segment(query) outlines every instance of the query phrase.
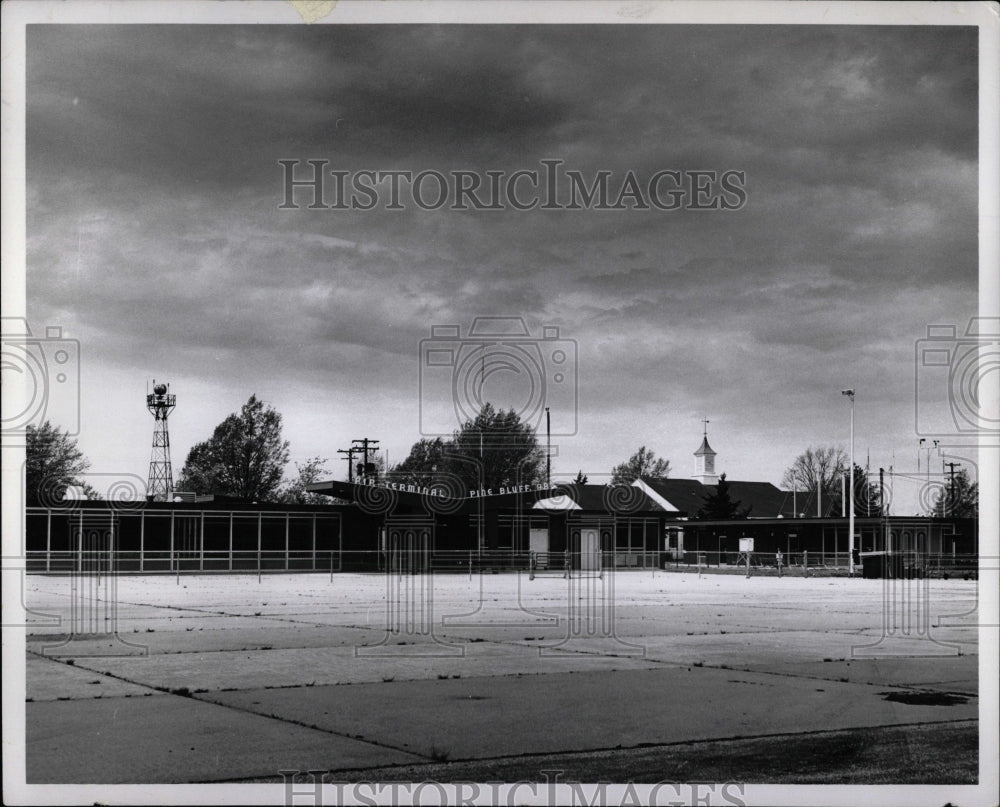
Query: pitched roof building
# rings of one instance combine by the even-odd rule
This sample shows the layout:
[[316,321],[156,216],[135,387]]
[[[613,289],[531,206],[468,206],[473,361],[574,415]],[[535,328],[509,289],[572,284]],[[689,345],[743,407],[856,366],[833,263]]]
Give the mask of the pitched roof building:
[[[675,513],[681,517],[695,518],[708,496],[716,492],[720,477],[715,468],[716,451],[711,448],[707,438],[707,426],[708,422],[706,418],[702,441],[695,453],[695,473],[688,479],[662,479],[638,480],[634,483],[653,501],[669,513]],[[728,480],[730,497],[735,501],[739,501],[742,508],[749,508],[749,518],[788,518],[795,517],[793,493],[785,491],[768,482]]]

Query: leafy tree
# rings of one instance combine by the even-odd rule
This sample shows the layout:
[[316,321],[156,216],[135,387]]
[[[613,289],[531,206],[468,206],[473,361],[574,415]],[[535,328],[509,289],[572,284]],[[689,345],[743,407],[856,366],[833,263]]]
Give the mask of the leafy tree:
[[514,410],[495,410],[491,403],[486,403],[475,418],[464,423],[447,446],[448,470],[464,480],[471,490],[479,486],[495,490],[502,486],[518,484],[536,484],[544,482],[545,453],[538,445],[534,428],[523,422]]
[[731,495],[726,475],[722,474],[714,492],[704,497],[704,502],[697,514],[696,518],[707,520],[725,520],[744,519],[749,516],[750,508],[741,509],[741,500],[732,501]]
[[841,475],[847,473],[849,459],[842,448],[833,446],[808,447],[785,472],[782,483],[785,488],[815,494],[817,490],[821,491],[825,512],[839,512]]
[[189,491],[197,493],[207,493],[222,492],[222,484],[221,480],[222,472],[215,445],[211,439],[194,445],[189,452],[175,489],[179,491]]
[[544,481],[544,451],[539,447],[534,429],[522,421],[514,410],[497,410],[487,402],[475,418],[464,423],[450,440],[422,439],[413,445],[407,458],[392,469],[389,475],[394,480],[427,486],[436,480],[458,477],[466,489],[486,488],[496,490],[500,487],[518,484],[537,484]]
[[90,467],[90,463],[79,449],[74,438],[48,421],[37,427],[29,424],[26,431],[25,493],[27,501],[33,503],[55,503],[63,500],[69,486],[81,487],[88,498],[99,498],[95,490],[79,478]]
[[671,470],[669,460],[655,458],[655,453],[642,445],[626,462],[613,467],[611,480],[612,484],[630,484],[638,479],[646,480],[667,478]]
[[445,442],[440,437],[432,439],[423,438],[413,445],[407,458],[392,468],[390,472],[393,480],[405,483],[426,486],[430,484],[438,473],[446,470],[445,449]]
[[934,511],[929,515],[947,516],[961,518],[978,518],[978,483],[971,483],[966,468],[955,473],[953,486],[950,478],[938,494],[934,503]]
[[317,483],[329,476],[326,466],[327,460],[319,457],[313,457],[300,464],[295,462],[297,474],[295,478],[281,489],[278,498],[280,502],[288,504],[331,504],[331,498],[325,495],[311,492],[306,489],[308,485]]
[[572,483],[579,485],[583,485],[588,484],[588,477],[583,473],[581,468]]
[[209,440],[195,445],[190,451],[182,471],[178,489],[202,493],[215,493],[233,496],[248,501],[273,501],[277,497],[284,467],[288,460],[288,442],[282,439],[280,413],[251,395],[239,414],[233,413],[217,426]]

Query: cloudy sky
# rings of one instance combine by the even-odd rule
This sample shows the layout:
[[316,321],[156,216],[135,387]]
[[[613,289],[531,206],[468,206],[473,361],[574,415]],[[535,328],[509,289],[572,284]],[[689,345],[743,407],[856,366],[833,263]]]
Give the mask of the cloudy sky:
[[[780,480],[785,467],[808,445],[849,444],[849,406],[840,389],[855,386],[859,462],[916,469],[914,349],[929,324],[965,325],[977,306],[977,31],[963,27],[354,25],[258,26],[32,26],[27,39],[27,294],[32,327],[59,325],[81,344],[81,445],[98,473],[147,475],[152,426],[143,402],[149,380],[169,380],[179,402],[170,425],[176,474],[190,448],[254,392],[281,411],[294,460],[323,455],[338,479],[347,471],[335,452],[359,437],[377,438],[397,463],[421,435],[421,405],[439,421],[451,371],[422,361],[421,344],[437,325],[461,325],[460,349],[476,316],[522,316],[532,336],[554,326],[578,362],[576,396],[549,384],[554,433],[563,435],[577,406],[577,433],[557,438],[556,473],[601,475],[644,444],[672,462],[675,477],[691,474],[705,416],[719,469],[734,479]],[[745,171],[746,202],[739,210],[470,210],[306,209],[310,196],[299,191],[300,210],[283,210],[283,168],[285,160],[328,160],[327,170],[515,172],[556,158],[589,180],[607,170],[616,189],[629,170],[644,182],[660,170]],[[524,377],[497,371],[484,394],[499,405],[524,406]]]

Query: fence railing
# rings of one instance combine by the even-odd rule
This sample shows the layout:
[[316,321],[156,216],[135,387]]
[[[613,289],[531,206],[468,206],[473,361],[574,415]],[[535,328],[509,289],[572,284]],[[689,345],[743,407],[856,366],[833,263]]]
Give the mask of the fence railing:
[[[478,550],[434,550],[427,552],[418,549],[376,550],[182,550],[113,550],[96,548],[73,551],[28,551],[25,564],[28,573],[75,574],[143,573],[147,574],[308,572],[382,572],[391,571],[477,573],[508,571],[528,571],[531,575],[564,574],[569,570],[643,570],[746,569],[746,558],[737,552],[625,552],[621,551],[567,552],[523,552],[510,549]],[[885,564],[894,576],[967,577],[977,573],[979,557],[972,555],[929,554],[894,553]],[[750,555],[751,568],[797,574],[846,571],[849,565],[848,553],[796,552],[779,556],[775,553],[755,552]],[[881,553],[862,553],[854,565],[859,575],[869,558]]]
[[[753,568],[778,568],[779,564],[782,569],[836,569],[849,567],[849,553],[813,552],[780,553],[774,552],[752,552],[749,557]],[[674,568],[682,568],[686,566],[699,566],[707,568],[744,567],[746,562],[744,555],[737,551],[685,551],[666,553],[667,565]]]

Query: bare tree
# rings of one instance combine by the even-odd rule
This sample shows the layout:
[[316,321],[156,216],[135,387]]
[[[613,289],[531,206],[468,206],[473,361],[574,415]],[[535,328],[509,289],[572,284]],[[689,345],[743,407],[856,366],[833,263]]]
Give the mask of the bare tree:
[[295,478],[278,491],[278,501],[290,504],[331,504],[331,498],[325,495],[308,491],[307,487],[312,484],[320,482],[330,475],[326,467],[327,460],[319,457],[313,457],[302,463],[295,463],[297,474]]
[[835,508],[839,513],[839,504],[841,496],[841,478],[848,472],[849,458],[840,446],[819,446],[809,448],[795,459],[791,466],[786,470],[781,483],[786,488],[815,494],[817,490],[821,491],[823,502],[828,502],[830,506],[823,507],[825,511]]

